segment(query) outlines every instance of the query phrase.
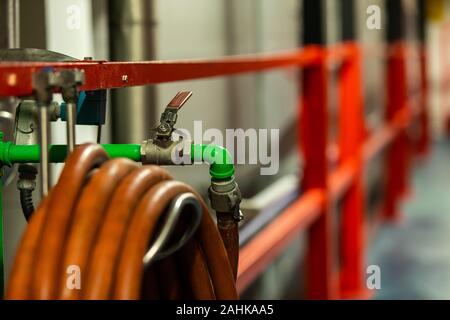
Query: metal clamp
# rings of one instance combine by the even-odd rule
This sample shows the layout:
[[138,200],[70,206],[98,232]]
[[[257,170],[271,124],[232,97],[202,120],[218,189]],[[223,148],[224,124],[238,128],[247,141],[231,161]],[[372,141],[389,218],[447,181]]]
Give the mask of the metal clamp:
[[77,109],[78,92],[77,87],[84,83],[84,71],[76,69],[74,70],[65,70],[59,71],[54,73],[55,86],[57,86],[61,88],[63,98],[66,103],[66,109],[67,115],[66,128],[67,140],[68,148],[69,152],[73,152],[76,144],[75,127],[76,125]]

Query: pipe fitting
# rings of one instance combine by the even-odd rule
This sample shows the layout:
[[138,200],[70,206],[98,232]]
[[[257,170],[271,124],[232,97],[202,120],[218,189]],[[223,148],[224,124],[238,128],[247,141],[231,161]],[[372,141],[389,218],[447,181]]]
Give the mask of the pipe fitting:
[[212,179],[208,192],[212,208],[216,211],[217,222],[217,226],[223,242],[225,246],[234,277],[236,280],[238,267],[239,253],[239,238],[238,225],[241,220],[243,220],[243,216],[240,210],[240,203],[242,199],[241,193],[237,184],[233,176],[225,180]]
[[11,141],[4,142],[3,139],[4,135],[3,132],[0,132],[0,163],[2,166],[5,165],[9,167],[10,167],[14,164],[13,163],[10,156],[10,149],[13,144]]
[[191,164],[190,147],[185,146],[182,140],[178,141],[174,141],[170,140],[164,141],[157,139],[150,139],[144,141],[141,145],[141,160],[142,164],[170,165],[178,165]]
[[33,200],[33,192],[36,187],[36,183],[37,169],[33,165],[25,164],[21,164],[18,169],[19,175],[17,182],[17,187],[19,191],[20,195],[20,201],[23,213],[26,220],[28,221],[35,210]]
[[210,167],[209,171],[212,178],[219,180],[227,180],[233,177],[235,170],[232,157],[228,150],[226,148],[216,145],[192,144],[191,149],[192,162],[204,162],[209,163]]
[[19,173],[19,177],[17,181],[17,188],[20,190],[25,190],[34,191],[36,187],[36,182],[37,170],[34,166],[25,164],[21,164],[18,169]]
[[242,198],[242,196],[239,188],[233,176],[228,180],[218,180],[212,179],[210,189],[209,187],[208,194],[211,202],[211,206],[217,213],[218,220],[221,220],[225,223],[232,221],[232,223],[241,221],[243,220],[243,216],[240,210],[240,205]]

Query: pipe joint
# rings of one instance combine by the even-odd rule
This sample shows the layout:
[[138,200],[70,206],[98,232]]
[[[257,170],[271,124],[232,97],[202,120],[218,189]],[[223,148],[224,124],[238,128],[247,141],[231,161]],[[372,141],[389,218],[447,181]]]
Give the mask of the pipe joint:
[[10,156],[10,152],[11,146],[14,144],[10,141],[4,142],[3,139],[4,134],[0,131],[0,165],[2,166],[6,166],[10,167],[14,164],[13,163]]
[[144,141],[141,145],[141,160],[142,164],[170,165],[179,165],[190,164],[191,162],[190,148],[185,148],[182,140],[178,141],[153,139],[149,139]]
[[212,178],[218,180],[226,180],[231,179],[234,175],[235,169],[231,155],[227,149],[223,147],[215,145],[191,144],[191,154],[193,162],[203,162],[208,163],[210,167],[209,171]]
[[222,224],[232,224],[243,220],[243,216],[240,210],[240,205],[242,198],[240,190],[233,176],[230,180],[219,180],[219,181],[212,179],[211,186],[208,191],[209,196],[212,208],[217,212],[218,221],[219,219]]

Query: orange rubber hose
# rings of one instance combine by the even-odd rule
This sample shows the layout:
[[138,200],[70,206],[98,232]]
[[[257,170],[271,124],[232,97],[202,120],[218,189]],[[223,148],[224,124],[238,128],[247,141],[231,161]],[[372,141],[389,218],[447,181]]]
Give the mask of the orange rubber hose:
[[[125,159],[108,160],[105,152],[99,145],[85,145],[77,148],[69,157],[58,182],[33,215],[21,241],[13,266],[7,289],[6,299],[175,299],[237,299],[234,274],[222,238],[203,200],[192,188],[180,182],[173,181],[168,173],[160,167],[154,166],[141,167]],[[166,211],[173,199],[185,193],[194,193],[202,208],[202,218],[198,229],[191,240],[171,256],[144,266],[143,259],[148,247],[160,228]],[[68,278],[67,269],[73,266],[79,267],[81,288],[71,288],[66,283]],[[185,207],[174,232],[184,232],[191,208]]]

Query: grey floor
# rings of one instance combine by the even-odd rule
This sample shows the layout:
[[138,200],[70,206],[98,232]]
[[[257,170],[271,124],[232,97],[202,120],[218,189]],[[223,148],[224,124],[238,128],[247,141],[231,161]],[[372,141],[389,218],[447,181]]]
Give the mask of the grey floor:
[[375,299],[450,299],[450,142],[436,142],[433,147],[431,155],[422,163],[418,163],[415,168],[412,179],[413,186],[412,195],[401,205],[402,219],[396,224],[383,226],[369,250],[369,263],[380,266],[381,274],[381,289],[376,291]]

